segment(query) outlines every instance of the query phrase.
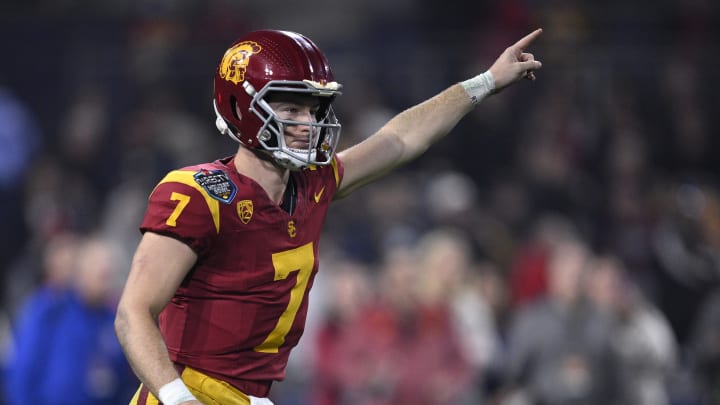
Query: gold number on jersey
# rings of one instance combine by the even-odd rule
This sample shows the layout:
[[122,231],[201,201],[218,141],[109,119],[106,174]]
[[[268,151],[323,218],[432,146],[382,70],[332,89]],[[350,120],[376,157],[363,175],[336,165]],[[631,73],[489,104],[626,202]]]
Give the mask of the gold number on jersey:
[[289,303],[286,309],[280,317],[276,326],[262,343],[254,348],[255,351],[266,353],[277,353],[279,347],[285,342],[285,337],[292,326],[306,291],[315,260],[314,254],[313,243],[311,242],[297,248],[273,254],[272,257],[275,273],[274,281],[287,279],[290,273],[297,272],[297,280],[291,291]]
[[175,227],[177,225],[176,221],[184,209],[189,203],[190,199],[190,196],[175,192],[171,193],[170,200],[174,201],[178,201],[178,204],[172,213],[165,222],[169,226]]

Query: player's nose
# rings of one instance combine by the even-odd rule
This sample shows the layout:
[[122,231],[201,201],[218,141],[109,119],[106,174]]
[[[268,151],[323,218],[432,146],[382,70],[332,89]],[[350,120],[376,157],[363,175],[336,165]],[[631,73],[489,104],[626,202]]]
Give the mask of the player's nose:
[[295,118],[298,123],[296,126],[298,130],[302,131],[304,133],[310,133],[312,124],[315,120],[314,116],[311,111],[303,111]]

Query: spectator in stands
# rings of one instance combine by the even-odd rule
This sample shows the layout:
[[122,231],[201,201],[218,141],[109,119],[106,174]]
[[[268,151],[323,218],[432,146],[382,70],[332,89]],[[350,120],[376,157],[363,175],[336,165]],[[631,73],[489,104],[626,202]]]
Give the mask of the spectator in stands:
[[548,288],[547,293],[536,301],[519,309],[510,327],[507,358],[507,394],[512,398],[521,398],[534,404],[600,404],[621,403],[619,386],[614,377],[618,375],[618,367],[612,346],[610,324],[582,297],[582,285],[590,252],[580,239],[566,239],[555,246],[550,254],[547,270]]
[[9,351],[9,357],[6,362],[4,373],[5,398],[9,404],[31,403],[36,404],[44,403],[39,397],[41,392],[36,385],[45,377],[46,363],[52,345],[47,344],[48,338],[55,335],[58,326],[70,300],[70,286],[73,278],[76,253],[78,246],[77,236],[69,233],[58,235],[50,239],[43,252],[42,265],[43,273],[41,282],[25,299],[17,314],[11,314],[11,326],[12,332]]
[[602,255],[591,261],[587,280],[584,284],[590,300],[603,315],[607,316],[612,328],[610,337],[614,351],[618,354],[620,375],[623,395],[629,404],[644,405],[661,405],[670,403],[670,393],[668,389],[672,372],[675,368],[678,348],[674,335],[667,320],[659,310],[643,296],[640,290],[629,277],[622,262],[612,255]]
[[[104,403],[114,404],[126,401],[138,383],[125,360],[113,330],[114,310],[118,284],[112,282],[118,275],[112,248],[102,238],[93,236],[83,240],[74,253],[72,277],[69,292],[62,301],[49,304],[45,314],[38,312],[28,314],[28,326],[19,328],[17,337],[20,347],[9,366],[9,383],[6,390],[10,405],[30,403],[37,405],[75,405]],[[45,322],[30,322],[40,316],[45,316]]]

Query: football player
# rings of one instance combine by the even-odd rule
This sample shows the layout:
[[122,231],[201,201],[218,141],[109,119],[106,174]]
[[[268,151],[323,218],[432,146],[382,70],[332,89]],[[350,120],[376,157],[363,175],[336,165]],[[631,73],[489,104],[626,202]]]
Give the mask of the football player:
[[307,37],[288,31],[262,30],[249,33],[232,44],[219,62],[214,81],[214,103],[217,129],[240,143],[235,155],[211,162],[178,169],[167,174],[153,190],[140,228],[143,233],[117,310],[116,332],[129,361],[142,383],[131,404],[201,404],[271,404],[268,396],[273,381],[283,380],[290,350],[298,343],[304,327],[310,290],[318,267],[318,245],[324,220],[331,201],[343,197],[423,153],[429,146],[450,132],[457,122],[484,98],[523,78],[535,80],[534,71],[542,66],[526,49],[541,32],[539,28],[505,50],[487,72],[453,85],[433,97],[398,114],[368,139],[336,154],[341,129],[331,104],[342,92],[322,51]]

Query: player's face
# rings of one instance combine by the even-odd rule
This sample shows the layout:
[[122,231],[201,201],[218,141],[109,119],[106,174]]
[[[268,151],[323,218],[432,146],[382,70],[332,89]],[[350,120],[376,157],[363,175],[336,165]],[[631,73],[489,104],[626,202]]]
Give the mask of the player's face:
[[[267,102],[280,119],[302,122],[312,123],[316,122],[316,115],[320,107],[319,99],[310,95],[295,93],[284,93],[272,96]],[[284,125],[285,132],[284,133],[287,146],[291,148],[304,149],[309,148],[309,140],[311,132],[311,126],[307,125]]]

